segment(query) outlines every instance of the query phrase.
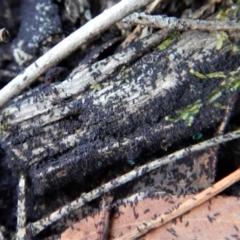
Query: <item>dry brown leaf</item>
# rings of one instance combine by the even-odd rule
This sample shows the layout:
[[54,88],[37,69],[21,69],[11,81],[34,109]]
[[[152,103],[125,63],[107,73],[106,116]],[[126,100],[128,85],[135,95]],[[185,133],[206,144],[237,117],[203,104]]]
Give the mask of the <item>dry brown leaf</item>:
[[[235,197],[226,197],[218,196],[194,209],[180,218],[168,223],[144,236],[144,239],[199,239],[206,240],[214,238],[215,239],[240,239],[240,200]],[[115,239],[119,237],[123,239],[125,234],[132,229],[137,227],[141,224],[150,220],[170,208],[192,196],[182,197],[178,198],[174,196],[165,195],[158,199],[147,198],[135,204],[128,204],[120,206],[117,213],[115,213],[111,220],[110,239]],[[82,219],[79,223],[74,224],[72,228],[67,229],[61,236],[61,240],[76,239],[97,239],[96,223],[100,221],[100,215],[98,214],[93,218]]]

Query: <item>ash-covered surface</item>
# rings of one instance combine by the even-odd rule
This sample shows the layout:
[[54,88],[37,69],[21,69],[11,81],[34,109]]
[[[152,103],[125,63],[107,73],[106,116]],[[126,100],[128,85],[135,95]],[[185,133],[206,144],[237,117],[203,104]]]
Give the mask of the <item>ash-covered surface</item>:
[[[167,57],[174,53],[174,60],[179,61],[178,69],[185,69],[189,78],[196,87],[188,86],[179,73],[179,81],[183,81],[182,86],[178,88],[178,92],[166,92],[165,98],[156,97],[143,106],[137,114],[130,114],[125,118],[123,109],[119,106],[111,107],[113,103],[122,102],[128,97],[127,93],[120,95],[115,94],[116,99],[110,99],[106,105],[94,104],[101,97],[110,95],[111,91],[105,94],[98,94],[105,86],[99,86],[86,87],[86,91],[83,95],[85,101],[67,99],[61,103],[55,102],[55,106],[61,105],[63,107],[74,106],[70,112],[52,126],[52,132],[61,129],[56,137],[49,131],[42,133],[42,127],[37,128],[32,133],[27,127],[23,130],[17,127],[11,132],[11,136],[3,142],[0,158],[0,230],[7,239],[14,235],[16,228],[16,219],[18,172],[8,167],[11,157],[16,157],[12,151],[11,147],[21,150],[21,155],[17,164],[27,175],[27,197],[26,201],[27,223],[38,220],[78,197],[81,193],[89,191],[107,181],[130,170],[139,163],[143,163],[155,157],[159,157],[195,142],[190,140],[197,131],[208,132],[203,138],[213,136],[217,123],[221,121],[225,109],[211,108],[207,105],[202,108],[200,117],[188,130],[185,122],[180,122],[170,131],[163,131],[159,124],[166,123],[165,117],[175,109],[185,107],[210,93],[223,79],[211,79],[211,85],[188,73],[190,68],[183,62],[189,60],[181,57],[185,54],[179,55],[173,47],[170,52],[153,50],[143,58],[134,63],[133,67],[136,71],[132,74],[130,69],[122,71],[121,78],[126,81],[142,85],[142,97],[150,89],[155,92],[157,76],[152,76],[149,82],[139,76],[164,68],[165,74],[170,74],[172,69],[168,68],[171,63]],[[1,26],[9,29],[13,40],[8,44],[0,46],[1,57],[0,62],[0,83],[2,87],[14,77],[10,73],[16,74],[21,69],[74,30],[108,6],[112,5],[116,1],[52,1],[48,0],[24,1],[5,0],[0,3],[8,13],[2,17]],[[157,189],[176,194],[196,192],[214,181],[215,169],[215,163],[212,158],[199,165],[199,169],[194,172],[194,162],[184,158],[179,166],[166,166],[151,174],[118,189],[114,193],[116,199],[124,197],[134,191],[139,191],[149,189],[153,191]],[[123,32],[114,26],[96,40],[81,49],[61,63],[59,67],[64,68],[63,72],[71,72],[82,60],[94,55],[97,48],[107,42],[117,43],[110,49],[106,49],[101,56],[89,61],[93,63],[113,54],[119,43],[116,38],[122,37]],[[195,61],[191,68],[204,74],[219,71],[234,71],[239,65],[239,53],[233,53],[227,50],[224,54],[214,51],[205,57],[199,46],[199,53],[203,55],[202,65]],[[165,14],[178,17],[197,10],[207,1],[166,1],[157,9],[157,13]],[[67,226],[66,221],[76,221],[79,217],[84,217],[93,213],[92,209],[98,207],[98,201],[90,203],[90,208],[84,208],[79,215],[74,212],[45,231],[39,238],[61,232]],[[43,146],[44,142],[38,141],[38,137],[56,145],[57,149],[45,146],[41,161],[29,166],[22,167],[21,162],[33,158],[29,150],[38,146]],[[45,79],[41,77],[35,85],[37,87],[45,81],[46,86],[35,89],[36,98],[43,94],[42,90],[50,91],[52,87],[47,84],[65,79],[57,76],[56,71],[52,70],[53,74],[47,73]],[[88,132],[78,137],[76,146],[72,149],[67,144],[59,146],[59,139],[63,139],[79,130],[84,129]],[[65,172],[56,172],[40,178],[39,173],[45,172],[48,166],[55,165],[69,165],[65,178],[57,178]],[[111,146],[118,142],[122,146],[108,155],[96,152]],[[204,184],[200,186],[196,173],[206,177]],[[226,102],[230,94],[225,91],[220,102]],[[26,141],[29,149],[22,151],[20,147]],[[162,150],[173,142],[175,146],[168,151]],[[239,125],[236,119],[231,124],[230,130]],[[36,193],[43,193],[47,189],[48,193],[38,196],[32,193],[34,189]],[[117,88],[119,76],[111,80],[116,82],[114,92]],[[129,145],[123,146],[127,138],[133,140]],[[77,14],[73,6],[79,6],[81,14]],[[178,184],[181,180],[188,185],[184,188]],[[15,51],[22,52],[25,56],[18,55],[13,55]],[[145,140],[135,141],[140,136],[146,136]],[[239,193],[239,187],[234,187],[234,194]],[[140,69],[144,62],[146,69]],[[189,53],[190,58],[197,52]],[[177,117],[176,111],[171,117]],[[119,121],[119,113],[123,113]],[[222,4],[227,7],[227,2]],[[81,7],[80,2],[85,2]],[[73,4],[67,9],[68,4]],[[138,89],[132,89],[133,93]],[[139,101],[135,100],[132,105]],[[204,12],[203,17],[208,14]]]
[[[30,176],[34,192],[40,194],[47,190],[59,188],[72,181],[81,182],[85,175],[94,174],[107,166],[129,160],[135,161],[145,151],[153,152],[162,148],[166,148],[180,139],[193,136],[197,132],[214,126],[221,121],[224,113],[224,108],[233,94],[228,85],[224,88],[226,79],[221,77],[202,79],[189,72],[191,69],[206,75],[217,72],[223,69],[228,73],[235,71],[240,64],[238,53],[233,53],[227,46],[221,50],[216,49],[217,38],[214,34],[192,32],[184,34],[175,41],[168,49],[161,51],[157,48],[144,56],[119,73],[115,74],[98,84],[91,85],[76,98],[68,95],[68,98],[58,103],[53,102],[52,108],[46,107],[45,113],[37,115],[31,119],[34,110],[44,111],[43,99],[48,99],[55,85],[45,89],[40,89],[4,109],[2,115],[6,112],[11,113],[3,118],[8,127],[2,137],[2,145],[7,151],[10,165],[15,169],[19,168]],[[91,78],[96,80],[104,74],[96,70],[98,64],[104,66],[105,60],[88,67]],[[29,120],[18,122],[27,108],[33,108],[29,116]],[[189,112],[196,108],[193,116],[180,117],[184,115],[182,108]],[[192,43],[193,39],[197,39],[199,45],[190,47],[186,42]],[[216,92],[222,90],[221,95],[212,102],[208,99],[215,99]],[[60,94],[61,83],[55,95]],[[71,76],[68,81],[71,89]],[[67,94],[66,90],[62,89],[64,94]],[[43,119],[47,118],[50,124]],[[117,59],[118,54],[112,58]]]

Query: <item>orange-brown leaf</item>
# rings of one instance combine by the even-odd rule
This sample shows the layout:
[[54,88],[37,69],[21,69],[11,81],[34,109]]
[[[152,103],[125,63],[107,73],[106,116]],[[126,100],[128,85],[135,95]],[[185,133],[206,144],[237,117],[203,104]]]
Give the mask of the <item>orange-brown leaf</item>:
[[[144,239],[207,239],[225,239],[240,236],[240,200],[235,197],[221,197],[219,196],[201,205],[174,221],[170,222],[155,230],[145,235]],[[137,205],[128,203],[125,208],[123,205],[119,207],[119,212],[114,215],[111,220],[110,239],[115,239],[120,237],[124,240],[124,235],[128,233],[131,229],[137,228],[141,224],[150,220],[156,216],[170,209],[178,203],[184,201],[191,196],[178,198],[174,196],[171,197],[167,196],[156,199],[147,198],[138,202]],[[82,219],[79,223],[74,224],[72,228],[67,229],[62,235],[62,240],[75,239],[97,239],[97,233],[95,225],[100,219],[100,215],[98,214],[93,218]]]

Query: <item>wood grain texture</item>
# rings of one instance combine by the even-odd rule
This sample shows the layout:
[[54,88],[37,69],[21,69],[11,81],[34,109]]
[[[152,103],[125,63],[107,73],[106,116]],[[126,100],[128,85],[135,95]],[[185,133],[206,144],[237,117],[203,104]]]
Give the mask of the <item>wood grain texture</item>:
[[99,171],[105,167],[119,162],[137,158],[144,151],[153,152],[160,148],[166,148],[176,141],[191,136],[200,130],[215,126],[223,118],[223,114],[230,98],[239,92],[239,85],[240,60],[239,55],[239,39],[231,37],[224,32],[206,32],[191,31],[180,34],[172,34],[164,40],[157,41],[158,33],[134,44],[129,48],[115,55],[89,66],[78,72],[76,68],[66,80],[59,84],[35,89],[26,93],[15,99],[1,111],[0,119],[1,125],[1,144],[8,154],[10,166],[15,169],[21,169],[26,172],[32,180],[35,192],[40,193],[52,187],[60,187],[73,180],[80,181],[85,175]]

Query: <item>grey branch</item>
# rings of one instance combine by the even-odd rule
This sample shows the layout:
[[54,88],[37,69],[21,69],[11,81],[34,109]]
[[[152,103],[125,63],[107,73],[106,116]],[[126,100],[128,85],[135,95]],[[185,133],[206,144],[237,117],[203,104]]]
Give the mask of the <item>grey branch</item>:
[[21,240],[25,238],[26,236],[26,208],[25,203],[26,195],[25,197],[26,185],[26,181],[24,176],[22,174],[20,177],[18,191],[18,199],[17,216],[17,240]]
[[80,197],[69,204],[59,209],[52,213],[48,216],[34,223],[31,223],[26,226],[30,234],[34,236],[44,229],[48,226],[57,221],[63,217],[87,203],[120,186],[149,172],[161,167],[161,166],[177,161],[177,160],[189,155],[191,153],[203,150],[238,138],[240,137],[240,131],[234,131],[234,132],[226,134],[222,136],[217,137],[192,146],[181,150],[169,155],[137,168],[132,171],[98,187],[90,192],[85,194],[84,192]]
[[157,28],[183,30],[188,30],[215,31],[219,30],[234,31],[239,31],[240,29],[240,23],[235,21],[217,21],[199,20],[185,19],[181,19],[174,17],[161,16],[161,15],[156,16],[152,15],[148,15],[144,13],[134,13],[123,19],[123,21],[128,23],[145,25]]
[[[180,36],[173,34],[163,41],[157,32],[151,36],[133,44],[125,50],[80,70],[76,69],[66,80],[59,84],[34,89],[16,98],[5,108],[0,113],[0,122],[1,144],[8,154],[9,165],[14,169],[24,171],[31,178],[35,193],[41,193],[54,187],[58,188],[72,181],[80,181],[86,174],[92,174],[117,163],[132,159],[137,159],[144,149],[152,152],[160,148],[166,148],[180,139],[192,136],[197,132],[210,127],[214,127],[223,117],[224,110],[230,98],[239,91],[238,77],[240,70],[240,57],[235,44],[229,40],[227,35],[221,38],[221,33],[215,32],[210,33],[193,31],[184,33]],[[167,31],[162,35],[166,38]],[[147,53],[146,49],[153,49]]]
[[71,54],[83,44],[97,36],[102,32],[107,29],[113,24],[129,14],[134,11],[152,2],[154,0],[141,0],[137,1],[133,0],[125,1],[127,0],[123,0],[111,8],[105,11],[101,14],[70,35],[33,63],[22,72],[0,91],[0,108],[10,99],[14,96],[18,94],[36,80],[36,79],[50,68]]

